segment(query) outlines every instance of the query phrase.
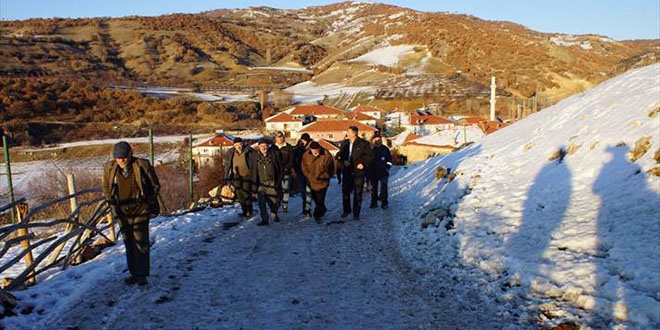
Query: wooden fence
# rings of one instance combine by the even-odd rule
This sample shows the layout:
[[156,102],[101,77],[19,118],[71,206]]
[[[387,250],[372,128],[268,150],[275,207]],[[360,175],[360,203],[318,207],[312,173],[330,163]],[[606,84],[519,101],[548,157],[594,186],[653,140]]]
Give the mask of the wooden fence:
[[[17,217],[16,223],[0,227],[0,261],[0,277],[4,278],[3,273],[25,259],[25,266],[21,273],[14,278],[6,281],[3,290],[12,290],[27,284],[35,284],[37,275],[54,267],[66,268],[70,265],[85,261],[82,254],[92,246],[95,237],[102,237],[108,245],[116,243],[115,221],[111,214],[109,206],[100,193],[102,188],[95,188],[83,190],[76,192],[73,184],[72,175],[69,182],[70,194],[42,204],[29,210],[24,198],[14,202],[0,207],[0,214],[13,208]],[[33,221],[36,215],[55,205],[68,202],[71,208],[71,212],[66,218],[43,221]],[[8,251],[20,243],[22,251],[9,260],[3,260]],[[34,231],[39,228],[46,233],[37,237]],[[77,199],[83,196],[88,200],[79,203]],[[68,251],[62,256],[61,252],[68,245]],[[36,249],[40,249],[38,255],[34,255]]]

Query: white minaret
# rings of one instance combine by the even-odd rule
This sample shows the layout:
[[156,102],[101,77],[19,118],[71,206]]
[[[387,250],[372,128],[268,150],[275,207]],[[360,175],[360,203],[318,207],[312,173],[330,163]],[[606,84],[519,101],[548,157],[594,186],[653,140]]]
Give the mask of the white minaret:
[[495,121],[495,114],[496,94],[496,81],[495,76],[491,76],[491,87],[490,108],[490,121]]

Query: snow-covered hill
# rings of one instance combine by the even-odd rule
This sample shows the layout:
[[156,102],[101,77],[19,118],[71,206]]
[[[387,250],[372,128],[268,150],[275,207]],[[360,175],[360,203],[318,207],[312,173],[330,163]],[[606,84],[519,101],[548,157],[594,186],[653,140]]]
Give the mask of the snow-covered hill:
[[[501,302],[518,308],[523,318],[577,320],[594,328],[641,329],[660,328],[660,177],[646,173],[660,166],[660,65],[653,65],[632,71],[604,83],[580,95],[576,95],[521,122],[487,137],[480,143],[443,158],[434,158],[411,167],[395,180],[396,198],[415,195],[421,206],[412,217],[424,216],[431,228],[419,234],[420,240],[428,243],[424,260],[433,264],[433,253],[444,246],[430,243],[445,233],[444,224],[453,221],[462,263],[483,271],[487,276],[484,289],[498,294]],[[450,167],[457,176],[451,183],[436,180],[433,175],[438,166]],[[563,160],[550,160],[561,149],[567,151]],[[412,222],[404,232],[416,232],[420,225]],[[631,162],[633,148],[636,160]]]

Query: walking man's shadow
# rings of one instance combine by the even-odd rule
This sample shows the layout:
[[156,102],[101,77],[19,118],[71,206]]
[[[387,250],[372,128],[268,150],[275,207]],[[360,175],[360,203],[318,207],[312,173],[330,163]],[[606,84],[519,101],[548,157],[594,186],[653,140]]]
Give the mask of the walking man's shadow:
[[[593,186],[593,192],[601,199],[597,222],[598,245],[594,260],[596,267],[596,278],[595,289],[596,303],[594,307],[596,328],[610,329],[630,319],[641,320],[645,318],[643,309],[650,307],[630,303],[631,294],[644,297],[644,292],[654,292],[653,282],[657,285],[660,272],[660,259],[657,250],[660,245],[660,197],[648,187],[647,176],[638,165],[629,161],[627,155],[630,149],[626,146],[617,147],[609,146],[606,150],[612,154],[612,159],[604,165]],[[660,310],[655,310],[655,322],[660,322]]]
[[538,274],[553,269],[553,261],[543,256],[551,244],[553,233],[561,226],[572,195],[572,175],[563,159],[565,155],[563,146],[559,154],[559,159],[546,164],[538,174],[528,192],[527,197],[523,205],[523,214],[522,223],[516,233],[506,242],[507,255],[513,256],[517,260],[517,264],[513,267],[520,276],[521,285],[532,288],[537,280],[537,274],[547,278],[551,274]]

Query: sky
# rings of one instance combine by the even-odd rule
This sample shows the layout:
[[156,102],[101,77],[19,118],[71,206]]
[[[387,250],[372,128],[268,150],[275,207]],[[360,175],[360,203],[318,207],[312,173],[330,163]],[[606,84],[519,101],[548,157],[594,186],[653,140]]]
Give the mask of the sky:
[[[437,1],[417,0],[388,0],[382,2],[428,12],[454,12],[473,15],[480,18],[490,20],[503,20],[521,24],[538,31],[573,34],[600,34],[617,40],[636,39],[660,39],[660,0],[648,0],[625,1],[617,0],[564,0],[545,1],[527,0],[469,0],[453,1],[441,0]],[[0,20],[11,20],[41,17],[115,17],[131,15],[150,16],[173,13],[196,13],[208,10],[246,8],[250,6],[266,6],[283,9],[298,9],[306,7],[335,3],[341,1],[266,0],[237,1],[233,0],[216,1],[208,0],[189,1],[173,0],[143,0],[139,1],[117,0],[101,2],[82,0],[31,0],[29,7],[24,0],[1,0],[0,5]]]

